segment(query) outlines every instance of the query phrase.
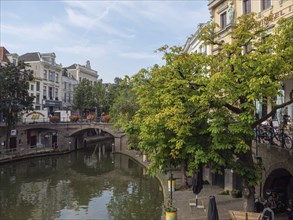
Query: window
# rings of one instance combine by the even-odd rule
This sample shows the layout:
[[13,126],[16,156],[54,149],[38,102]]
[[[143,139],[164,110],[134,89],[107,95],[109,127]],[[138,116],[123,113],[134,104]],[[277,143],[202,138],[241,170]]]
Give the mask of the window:
[[261,0],[261,9],[264,10],[265,10],[271,7],[271,0]]
[[40,82],[36,82],[36,91],[40,91]]
[[55,88],[55,100],[58,100],[58,90],[59,89]]
[[251,13],[251,0],[243,0],[243,14],[247,14]]
[[54,82],[55,80],[55,72],[53,71],[49,71],[49,80]]
[[225,12],[220,15],[221,28],[225,28],[227,25],[227,13]]
[[51,87],[49,87],[49,97],[51,101],[53,98],[53,88]]
[[43,77],[46,81],[47,79],[47,70],[44,70]]
[[31,91],[34,91],[34,85],[31,85]]
[[40,95],[38,93],[36,96],[36,104],[40,104]]
[[47,97],[47,87],[45,86],[43,86],[43,98],[46,99]]

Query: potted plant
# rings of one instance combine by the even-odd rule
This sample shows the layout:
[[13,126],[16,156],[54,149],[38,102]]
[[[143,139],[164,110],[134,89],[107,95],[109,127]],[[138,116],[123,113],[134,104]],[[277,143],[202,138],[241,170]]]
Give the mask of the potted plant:
[[76,122],[80,119],[80,115],[71,115],[69,118],[71,122]]
[[242,197],[241,191],[237,189],[233,189],[232,191],[231,189],[231,193],[230,191],[232,198],[238,198]]
[[102,117],[102,121],[105,122],[109,122],[110,118],[110,116],[108,115],[103,115]]
[[60,120],[59,116],[53,115],[52,117],[51,115],[50,121],[54,123],[59,121]]
[[91,121],[90,122],[94,120],[95,119],[95,115],[91,114],[88,114],[87,116],[87,120]]
[[165,210],[166,220],[176,220],[177,218],[177,208],[173,206],[172,201],[172,199],[169,199],[167,205],[166,207],[165,205]]

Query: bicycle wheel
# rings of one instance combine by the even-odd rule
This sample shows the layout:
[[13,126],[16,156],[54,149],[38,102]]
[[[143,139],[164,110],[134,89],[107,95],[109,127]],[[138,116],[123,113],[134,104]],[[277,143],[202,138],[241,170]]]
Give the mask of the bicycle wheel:
[[283,139],[284,137],[284,147],[288,149],[291,149],[292,147],[292,140],[290,136],[286,134],[285,133]]

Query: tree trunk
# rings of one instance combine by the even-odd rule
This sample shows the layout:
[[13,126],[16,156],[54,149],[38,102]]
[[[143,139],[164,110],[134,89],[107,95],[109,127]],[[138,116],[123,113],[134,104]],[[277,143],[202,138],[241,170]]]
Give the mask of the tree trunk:
[[[255,171],[256,167],[254,165],[252,150],[252,147],[250,147],[250,150],[240,155],[239,160],[240,158],[241,163],[249,168],[249,173],[246,173],[244,177],[243,176],[243,180],[242,187],[243,185],[242,192],[244,200],[244,211],[254,212],[255,208],[255,186],[251,186],[251,182],[256,182],[256,179],[250,179],[253,178],[257,178],[256,169]],[[248,139],[245,141],[248,146],[252,146],[252,139]]]
[[243,205],[244,211],[253,212],[255,211],[255,187],[251,187],[245,186],[245,183],[243,186],[243,193],[244,203]]
[[182,180],[181,185],[183,186],[187,186],[186,182],[187,183],[186,168],[186,164],[184,160],[181,164],[181,169],[182,177],[181,182]]

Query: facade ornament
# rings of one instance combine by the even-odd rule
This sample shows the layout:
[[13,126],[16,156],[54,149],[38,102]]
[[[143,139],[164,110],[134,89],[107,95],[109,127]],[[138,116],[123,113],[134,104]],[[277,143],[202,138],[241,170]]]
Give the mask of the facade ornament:
[[232,24],[234,23],[234,12],[233,1],[230,1],[230,5],[228,9],[228,14],[229,22],[227,23]]

